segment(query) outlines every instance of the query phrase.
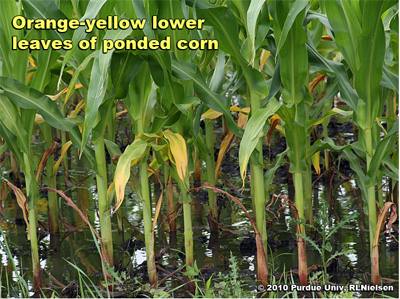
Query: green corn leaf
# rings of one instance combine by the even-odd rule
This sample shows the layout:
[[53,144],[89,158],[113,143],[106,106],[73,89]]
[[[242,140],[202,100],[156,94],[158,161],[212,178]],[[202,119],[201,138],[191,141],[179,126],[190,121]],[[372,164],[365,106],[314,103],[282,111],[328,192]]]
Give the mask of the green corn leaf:
[[356,110],[358,100],[358,96],[356,91],[350,85],[348,76],[343,64],[333,61],[327,59],[322,56],[308,40],[305,46],[307,46],[309,63],[314,66],[331,73],[337,77],[342,100],[347,104],[354,110]]
[[[281,80],[284,87],[283,93],[282,93],[284,102],[290,105],[295,103],[299,103],[303,100],[303,96],[301,90],[306,80],[308,73],[308,59],[306,47],[307,35],[303,28],[302,23],[305,15],[304,4],[307,1],[296,1],[293,5],[290,11],[284,26],[280,40],[281,41],[285,41],[278,47],[277,52],[281,49],[280,54],[280,66]],[[292,10],[296,12],[294,18],[291,14]],[[286,24],[290,24],[291,27],[288,28],[286,33]],[[302,12],[296,10],[302,7]],[[298,3],[303,3],[300,7]]]
[[217,62],[212,76],[209,84],[211,92],[220,92],[221,89],[223,85],[225,78],[225,71],[224,67],[225,61],[225,54],[222,50],[218,52]]
[[298,41],[299,37],[294,38],[294,37],[289,35],[289,32],[292,28],[297,18],[298,22],[302,22],[304,18],[304,14],[300,12],[304,10],[308,3],[308,1],[295,1],[291,7],[287,16],[278,41],[276,54],[277,53],[278,54],[288,39],[294,39]]
[[306,150],[306,157],[307,159],[311,158],[312,155],[323,150],[328,149],[331,151],[339,152],[342,151],[347,148],[350,148],[350,145],[342,146],[335,145],[334,141],[330,138],[326,136],[324,140],[318,140],[313,143],[313,145]]
[[[73,48],[67,52],[63,61],[61,69],[61,73],[64,69],[64,68],[68,62],[75,54],[81,52],[79,51],[78,42],[81,40],[85,39],[87,33],[84,31],[88,28],[84,27],[80,27],[74,31],[72,38]],[[80,20],[80,21],[84,21],[86,19],[90,19],[90,20],[95,18],[99,12],[101,8],[107,1],[108,0],[90,0],[90,1],[86,9],[86,11],[84,15]]]
[[82,62],[75,70],[73,74],[72,78],[68,87],[67,91],[64,101],[65,104],[67,102],[71,94],[75,88],[75,85],[79,76],[80,73],[86,68],[90,61],[99,55],[99,50],[95,51],[86,57]]
[[379,170],[383,173],[385,174],[393,180],[396,181],[400,180],[399,179],[399,170],[397,165],[389,158],[391,157],[385,157],[383,160]]
[[355,75],[360,62],[356,62],[358,58],[356,54],[357,48],[357,42],[361,32],[361,25],[356,15],[361,13],[359,7],[350,3],[352,1],[327,0],[324,3],[329,21],[334,31],[336,44],[348,63],[353,73]]
[[196,93],[200,100],[206,104],[215,111],[223,113],[225,115],[228,127],[234,134],[238,136],[242,136],[242,129],[238,127],[230,113],[229,106],[229,102],[227,98],[222,95],[213,93],[209,88],[203,78],[198,68],[192,63],[180,62],[174,58],[172,61],[172,66],[173,74],[179,78],[183,80],[193,80]]
[[370,162],[367,175],[371,180],[370,184],[375,184],[375,180],[377,176],[377,173],[382,163],[383,159],[389,155],[393,150],[396,139],[398,138],[397,133],[398,133],[399,121],[397,120],[394,125],[390,132],[377,144],[374,154]]
[[258,142],[265,132],[264,128],[266,124],[267,119],[276,113],[280,106],[278,101],[272,98],[265,108],[260,109],[253,114],[249,120],[246,126],[240,146],[239,153],[239,161],[241,177],[244,183],[247,167],[250,157],[255,149]]
[[324,97],[311,107],[310,115],[309,118],[312,119],[316,119],[318,116],[323,110],[325,106],[330,101],[332,101],[333,97],[337,94],[339,90],[338,86],[338,82],[337,78],[332,77],[328,75],[328,80],[325,88],[325,92]]
[[113,84],[114,90],[115,91],[114,96],[116,98],[124,98],[128,93],[130,83],[139,71],[144,61],[139,57],[134,55],[130,52],[123,52],[121,53],[114,53],[112,57],[110,68],[111,79]]
[[79,149],[83,148],[90,162],[93,162],[92,150],[87,147],[83,147],[81,143],[81,135],[78,126],[74,123],[64,118],[55,102],[42,93],[25,85],[20,82],[10,78],[0,77],[0,86],[4,91],[6,96],[16,105],[24,109],[31,109],[36,110],[41,114],[48,124],[56,128],[69,132],[71,140],[75,146]]
[[288,149],[285,150],[285,151],[277,155],[276,154],[276,159],[275,164],[273,167],[269,167],[267,172],[264,175],[264,184],[266,191],[265,193],[268,194],[270,193],[270,190],[269,190],[277,168],[281,166],[282,162],[288,151]]
[[290,166],[289,170],[291,173],[300,172],[305,172],[307,167],[306,164],[306,146],[307,142],[306,137],[306,129],[305,125],[300,123],[296,121],[290,122],[285,122],[285,130],[287,142],[287,145],[290,150],[288,154],[290,162]]
[[128,94],[124,101],[128,111],[128,113],[134,125],[133,130],[135,134],[139,133],[137,126],[137,122],[141,122],[141,125],[144,129],[146,120],[146,114],[148,114],[148,107],[152,112],[152,106],[154,106],[150,104],[150,95],[152,88],[152,82],[149,69],[147,64],[143,64],[135,80],[131,81]]
[[[114,48],[105,54],[99,52],[98,56],[95,58],[92,69],[90,83],[89,82],[88,94],[85,107],[85,116],[82,137],[82,149],[86,144],[95,122],[98,113],[98,109],[102,102],[103,102],[107,87],[108,77],[108,69]],[[119,39],[123,39],[129,35],[132,31],[132,29],[128,29],[126,30],[108,30],[104,38],[105,39],[109,39],[114,41]]]
[[280,58],[278,55],[278,59],[275,68],[269,87],[269,93],[267,99],[267,101],[276,96],[276,94],[280,91],[281,87],[280,68]]
[[197,9],[198,17],[206,20],[205,25],[210,25],[214,27],[214,34],[215,38],[219,41],[219,49],[231,55],[232,59],[237,60],[244,60],[240,52],[239,47],[239,31],[237,22],[230,8],[226,7],[212,7],[214,8],[202,9]]
[[395,74],[388,70],[388,69],[384,64],[383,69],[382,80],[380,84],[381,85],[387,88],[394,90],[398,93],[399,93],[399,76],[395,75]]
[[[251,48],[251,59],[253,65],[254,63],[256,47],[256,34],[257,24],[265,2],[267,1],[265,0],[256,0],[250,2],[250,5],[247,11],[247,27]],[[262,20],[262,23],[265,23],[265,20]]]
[[358,45],[357,51],[357,55],[362,63],[357,71],[355,78],[355,86],[360,98],[357,108],[357,123],[362,129],[370,128],[375,119],[378,115],[379,111],[380,100],[378,88],[382,79],[382,74],[385,51],[385,38],[381,16],[384,11],[386,1],[366,1],[365,5],[368,5],[368,9],[364,9],[362,17],[363,26]]
[[[159,1],[159,10],[157,15],[158,19],[167,19],[176,20],[185,19],[184,15],[181,2],[174,0]],[[170,27],[166,28],[168,29],[158,31],[159,40],[163,40],[166,36],[170,36],[171,40],[171,45],[176,45],[179,40],[188,40],[189,34],[189,30],[185,27],[181,29],[175,29],[175,30]],[[179,61],[190,61],[190,49],[180,50],[173,46],[172,49]]]
[[[19,142],[16,136],[10,132],[10,131],[3,121],[0,121],[0,135],[4,140],[6,143],[3,147],[6,145],[8,146],[10,150],[14,155],[18,162],[21,164],[23,163],[23,156],[21,152],[22,147]],[[22,141],[21,144],[23,143]]]
[[104,139],[104,142],[107,148],[107,150],[110,154],[112,158],[113,156],[117,155],[121,155],[122,154],[120,149],[118,145],[115,143],[107,139]]
[[14,76],[14,72],[18,70],[14,68],[14,64],[16,64],[20,58],[17,58],[18,54],[22,52],[29,52],[27,51],[11,51],[12,48],[11,45],[12,36],[16,36],[20,40],[23,36],[23,31],[14,29],[11,24],[13,17],[17,16],[18,12],[17,3],[12,0],[3,0],[1,4],[2,13],[0,15],[0,57],[3,64],[2,71],[2,75],[5,76],[13,77],[17,79],[18,77]]
[[[23,7],[26,14],[28,18],[41,19],[45,20],[49,18],[58,20],[59,19],[68,19],[56,6],[55,2],[44,0],[22,0]],[[68,30],[62,33],[55,30],[48,30],[46,33],[49,39],[55,40],[59,40],[63,41],[63,40],[72,38],[72,31]],[[60,49],[59,52],[64,54],[67,51]]]
[[307,24],[313,20],[317,19],[331,31],[333,31],[333,30],[326,15],[315,12],[311,10],[310,9],[307,13],[306,18],[306,22]]
[[308,121],[307,122],[307,129],[309,129],[316,125],[320,124],[326,120],[328,118],[333,115],[339,114],[346,117],[349,117],[353,115],[353,111],[347,111],[336,108],[333,108],[333,109],[324,114],[321,118],[317,119],[312,119]]
[[366,186],[369,185],[369,180],[364,171],[362,167],[359,159],[353,152],[350,148],[346,148],[343,152],[344,157],[350,162],[350,167],[355,171],[357,178],[357,183],[362,193],[362,198],[365,199],[367,198],[367,190]]
[[[18,142],[22,145],[21,150],[27,154],[29,154],[30,150],[30,137],[25,130],[21,125],[22,121],[20,118],[17,108],[13,105],[5,95],[0,94],[1,105],[0,106],[0,121],[5,129],[6,127],[8,131],[15,136]],[[8,140],[14,143],[16,143],[11,140]]]

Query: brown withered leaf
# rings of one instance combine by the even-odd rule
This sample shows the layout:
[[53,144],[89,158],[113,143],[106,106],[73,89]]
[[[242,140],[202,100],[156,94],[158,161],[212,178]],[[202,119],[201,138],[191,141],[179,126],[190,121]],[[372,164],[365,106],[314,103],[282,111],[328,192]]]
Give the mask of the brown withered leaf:
[[39,163],[36,175],[36,181],[39,181],[39,177],[41,172],[44,167],[46,167],[48,158],[56,152],[57,152],[57,150],[59,143],[55,142],[57,141],[52,141],[52,143],[51,147],[46,150],[42,156],[40,163]]
[[7,184],[13,191],[16,196],[17,202],[20,208],[22,209],[25,222],[26,222],[28,230],[28,241],[30,238],[30,233],[29,228],[30,230],[29,221],[29,215],[27,207],[28,200],[20,189],[7,180],[4,180],[8,183]]

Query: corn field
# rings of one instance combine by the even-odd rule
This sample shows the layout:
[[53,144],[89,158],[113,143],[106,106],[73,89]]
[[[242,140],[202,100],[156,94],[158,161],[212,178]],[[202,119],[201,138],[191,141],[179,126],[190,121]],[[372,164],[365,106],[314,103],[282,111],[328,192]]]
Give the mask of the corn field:
[[399,169],[398,136],[399,3],[392,0],[108,0],[0,0],[0,164],[1,198],[0,297],[231,297],[398,297],[398,222],[397,218]]

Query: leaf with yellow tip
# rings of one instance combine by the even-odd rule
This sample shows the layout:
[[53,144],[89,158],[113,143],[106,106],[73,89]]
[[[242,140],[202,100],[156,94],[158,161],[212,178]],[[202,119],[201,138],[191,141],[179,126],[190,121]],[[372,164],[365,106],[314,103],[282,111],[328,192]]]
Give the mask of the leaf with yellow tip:
[[45,122],[44,118],[39,114],[36,114],[35,117],[34,124],[41,124]]
[[212,109],[210,109],[208,110],[204,113],[203,113],[201,117],[207,119],[215,119],[221,116],[223,114]]
[[[210,109],[203,113],[201,117],[207,119],[215,119],[221,116],[223,113],[218,112],[210,108]],[[247,114],[250,113],[250,107],[247,107],[242,109],[234,105],[230,107],[230,111],[239,112]]]
[[309,90],[310,94],[312,94],[315,87],[318,83],[324,80],[326,76],[323,74],[318,74],[316,78],[314,78],[312,82],[309,83]]
[[112,192],[116,191],[115,190],[115,182],[112,182],[109,186],[107,190],[107,198],[109,202],[111,197]]
[[168,141],[170,146],[170,151],[175,161],[171,161],[176,165],[176,169],[179,177],[183,182],[185,182],[187,166],[188,162],[186,144],[184,139],[179,133],[174,133],[169,130],[167,130],[163,132],[165,137]]
[[84,105],[84,100],[81,100],[76,106],[74,110],[70,113],[69,117],[72,117],[78,114],[83,107]]
[[59,143],[53,141],[50,148],[47,149],[42,156],[41,160],[38,166],[38,169],[36,175],[36,181],[40,180],[39,179],[39,176],[43,167],[45,167],[47,163],[47,159],[56,152],[57,152],[57,150]]
[[315,153],[314,153],[311,158],[312,158],[312,163],[318,175],[320,175],[321,171],[319,162],[320,160],[320,151],[319,151]]
[[259,67],[260,72],[263,70],[264,66],[268,59],[271,53],[271,52],[264,49],[263,48],[260,60],[260,69]]
[[31,65],[31,67],[35,67],[36,65],[35,61],[33,60],[32,55],[29,55],[28,58],[29,62]]
[[115,207],[114,213],[119,208],[123,201],[125,192],[125,188],[130,176],[131,161],[133,160],[140,159],[144,155],[146,151],[148,146],[147,142],[140,139],[136,139],[133,143],[128,146],[120,157],[115,171],[114,178],[115,188],[117,203]]
[[68,150],[72,143],[72,141],[68,141],[63,145],[61,150],[61,154],[59,158],[55,164],[54,163],[53,169],[53,173],[56,173],[58,170],[60,164],[64,156]]
[[127,109],[125,109],[121,111],[116,113],[115,119],[116,118],[117,118],[122,115],[128,112]]
[[72,78],[69,85],[67,89],[67,92],[65,97],[64,104],[66,104],[76,85],[75,84],[81,71],[85,69],[89,63],[91,59],[95,58],[98,55],[99,51],[98,49],[97,51],[95,51],[86,57],[78,67],[73,74]]
[[249,114],[250,112],[250,107],[246,107],[242,109],[234,105],[230,107],[230,111],[240,112],[242,113]]
[[271,144],[271,138],[272,134],[276,127],[279,123],[281,120],[281,119],[278,114],[276,114],[272,116],[269,121],[271,125],[270,128],[267,133],[267,140],[270,147]]
[[[60,96],[68,91],[68,87],[62,90],[62,91],[55,95],[47,95],[48,97],[54,101],[56,101]],[[75,89],[78,89],[83,87],[84,86],[80,83],[79,83],[75,85]]]
[[[221,166],[225,155],[228,150],[229,149],[233,139],[234,135],[230,130],[227,135],[224,138],[221,144],[216,163],[215,170],[215,180],[217,181]],[[239,117],[237,122],[238,126],[239,127],[244,129],[246,125],[248,119],[248,115],[241,113],[239,113]]]

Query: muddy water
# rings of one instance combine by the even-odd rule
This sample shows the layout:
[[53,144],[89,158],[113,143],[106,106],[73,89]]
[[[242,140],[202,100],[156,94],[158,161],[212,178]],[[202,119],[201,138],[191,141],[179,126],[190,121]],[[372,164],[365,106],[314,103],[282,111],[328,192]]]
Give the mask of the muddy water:
[[[202,275],[206,280],[214,273],[226,273],[229,269],[229,261],[230,253],[237,257],[241,278],[244,282],[243,289],[256,290],[256,273],[255,244],[250,223],[241,209],[234,203],[224,198],[219,198],[220,210],[220,223],[230,231],[221,231],[217,237],[210,235],[206,218],[207,210],[204,193],[193,197],[194,254],[198,268],[205,268]],[[95,284],[101,281],[101,263],[92,234],[80,217],[64,200],[60,200],[60,215],[74,230],[67,231],[63,228],[59,236],[50,236],[41,226],[40,253],[41,267],[62,283],[66,285],[73,280],[78,279],[78,271],[67,262],[74,264],[85,272]],[[332,282],[343,284],[365,284],[365,279],[371,279],[366,273],[370,272],[368,231],[360,228],[360,223],[367,229],[368,224],[366,216],[360,216],[337,232],[330,240],[334,252],[343,248],[353,249],[353,252],[341,257],[328,267]],[[114,251],[117,267],[122,271],[134,273],[139,279],[146,280],[146,271],[141,265],[145,260],[145,251],[142,246],[144,240],[142,210],[141,203],[134,192],[128,188],[128,195],[121,207],[124,229],[122,233],[118,232],[116,214],[113,219],[114,243]],[[293,216],[289,209],[284,210],[278,219],[276,204],[268,214],[269,224],[269,243],[270,247],[269,264],[274,274],[278,275],[285,271],[297,268],[297,251],[295,239],[295,224],[289,221]],[[77,153],[72,149],[70,181],[66,186],[63,175],[58,176],[58,189],[65,190],[67,195],[72,198],[95,226],[99,230],[99,219],[96,213],[96,184],[93,171],[89,170],[86,161],[77,159]],[[4,202],[5,216],[1,220],[1,227],[6,232],[9,244],[16,264],[22,276],[32,283],[30,267],[31,262],[29,242],[26,238],[26,229],[21,212],[10,194]],[[320,181],[314,185],[314,202],[332,197],[335,207],[329,211],[333,226],[348,213],[360,212],[360,199],[356,196],[354,180],[334,182],[330,189],[329,182]],[[390,237],[386,235],[380,241],[380,269],[382,277],[398,281],[398,244]],[[167,250],[159,259],[160,265],[171,271],[184,263],[179,251],[184,251],[182,235],[183,219],[181,214],[177,220],[178,224],[177,245],[176,250]],[[271,187],[274,193],[292,196],[293,189],[286,175],[285,167],[281,167]],[[169,234],[167,225],[162,214],[156,236],[156,253],[168,247]],[[3,287],[6,283],[6,272],[11,278],[11,269],[10,262],[4,252],[0,251],[0,262],[3,269],[1,279]],[[38,209],[39,222],[47,223],[47,208],[46,193],[42,191]],[[322,265],[321,259],[318,253],[312,246],[307,245],[308,265]],[[251,212],[251,201],[248,188],[243,191],[229,190],[234,195],[240,197],[245,207]],[[40,163],[40,153],[45,151],[43,140],[34,137],[32,145],[35,153],[35,162]],[[235,186],[240,186],[240,179],[235,165],[229,171],[229,161],[224,165],[230,180]],[[389,296],[398,297],[398,282],[394,282],[394,292],[384,293]],[[9,179],[9,171],[3,168],[0,177]],[[316,243],[320,245],[321,237],[309,232]],[[354,296],[370,297],[372,293],[358,292]],[[318,221],[319,207],[315,204],[314,213]],[[44,279],[54,284],[47,273],[43,273]],[[167,286],[179,285],[179,282],[168,281]],[[160,271],[160,277],[166,276]],[[231,156],[232,162],[237,162]],[[153,194],[158,191],[153,188]]]

